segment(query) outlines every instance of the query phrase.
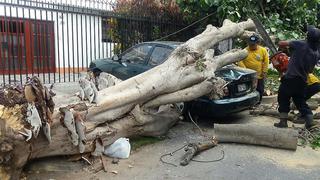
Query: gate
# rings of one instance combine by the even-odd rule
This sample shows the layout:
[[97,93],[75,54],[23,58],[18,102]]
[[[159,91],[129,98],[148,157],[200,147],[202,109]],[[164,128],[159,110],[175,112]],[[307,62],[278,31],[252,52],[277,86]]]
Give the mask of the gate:
[[145,17],[132,17],[128,15],[121,15],[116,13],[112,10],[115,0],[104,1],[88,0],[0,0],[0,84],[8,84],[17,82],[23,83],[27,81],[27,77],[38,76],[45,83],[66,82],[77,81],[80,72],[86,71],[91,61],[98,59],[108,58],[112,57],[114,53],[119,53],[131,46],[142,41],[151,41],[168,34],[174,32],[183,27],[180,22],[170,21],[158,19],[153,19]]

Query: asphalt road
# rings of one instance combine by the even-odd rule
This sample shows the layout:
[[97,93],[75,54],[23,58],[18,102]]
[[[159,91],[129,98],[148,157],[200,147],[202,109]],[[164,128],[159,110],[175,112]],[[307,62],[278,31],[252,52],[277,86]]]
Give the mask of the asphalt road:
[[[218,146],[202,153],[195,158],[198,160],[212,160],[219,159],[222,155],[222,150],[225,155],[221,161],[209,163],[204,163],[192,162],[187,166],[183,167],[178,165],[183,151],[179,151],[172,156],[168,156],[163,159],[179,166],[175,167],[171,165],[163,164],[159,159],[161,155],[174,151],[189,142],[194,142],[201,141],[203,138],[193,124],[186,122],[181,122],[170,130],[166,139],[155,144],[144,146],[131,153],[130,159],[124,160],[120,160],[119,164],[108,163],[108,172],[101,171],[97,173],[89,172],[82,169],[87,166],[80,162],[74,163],[66,162],[65,158],[58,158],[34,162],[26,170],[29,179],[123,179],[151,179],[228,179],[226,180],[241,179],[247,180],[254,179],[265,180],[274,179],[302,179],[307,180],[320,179],[320,151],[311,149],[310,147],[298,147],[297,151],[291,151],[258,146],[231,144],[221,144]],[[267,117],[257,117],[249,116],[247,111],[225,118],[219,120],[230,123],[251,123],[270,127],[276,119]],[[208,135],[213,132],[212,124],[212,120],[203,120],[198,122]]]

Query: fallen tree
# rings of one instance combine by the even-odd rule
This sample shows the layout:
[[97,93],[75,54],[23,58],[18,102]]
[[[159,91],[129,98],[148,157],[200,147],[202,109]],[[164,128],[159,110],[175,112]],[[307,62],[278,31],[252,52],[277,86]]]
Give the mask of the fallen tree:
[[[0,179],[18,179],[23,166],[30,160],[43,157],[62,155],[70,155],[82,153],[90,153],[95,156],[101,156],[104,146],[110,144],[120,137],[127,137],[138,135],[158,136],[164,134],[179,120],[180,112],[174,104],[180,102],[188,101],[207,94],[214,98],[223,95],[223,89],[225,82],[213,73],[224,66],[240,60],[247,56],[247,50],[232,50],[221,55],[214,57],[214,51],[210,48],[220,41],[242,35],[246,31],[254,28],[254,23],[250,20],[238,23],[225,20],[221,29],[209,25],[204,32],[181,45],[169,56],[166,62],[146,72],[124,81],[119,80],[109,75],[102,77],[95,78],[89,75],[81,78],[79,82],[82,90],[78,97],[72,96],[57,96],[52,98],[52,92],[41,84],[36,78],[31,79],[25,87],[6,87],[0,94],[2,99],[0,109]],[[84,103],[83,99],[93,103]],[[107,87],[103,90],[101,86]]]

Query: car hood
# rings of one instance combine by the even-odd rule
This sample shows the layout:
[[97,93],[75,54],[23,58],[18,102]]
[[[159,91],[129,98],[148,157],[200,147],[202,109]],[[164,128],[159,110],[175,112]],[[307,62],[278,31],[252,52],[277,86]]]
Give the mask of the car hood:
[[114,63],[120,63],[117,61],[115,61],[110,58],[106,58],[104,59],[98,59],[94,60],[91,62],[89,67],[91,70],[96,67],[101,67],[101,65],[109,64]]

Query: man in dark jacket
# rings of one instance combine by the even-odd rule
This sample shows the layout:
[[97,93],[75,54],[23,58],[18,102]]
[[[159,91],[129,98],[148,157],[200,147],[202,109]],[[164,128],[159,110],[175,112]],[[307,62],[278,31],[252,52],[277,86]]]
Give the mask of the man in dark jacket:
[[320,30],[312,26],[308,26],[307,33],[307,37],[305,41],[280,41],[278,45],[282,48],[289,47],[293,50],[292,51],[287,71],[281,80],[281,84],[279,88],[278,97],[278,102],[279,106],[278,110],[280,114],[280,122],[274,124],[274,126],[282,128],[288,127],[287,123],[288,117],[288,113],[290,110],[290,99],[292,99],[300,113],[302,117],[305,117],[305,125],[307,129],[311,128],[315,123],[313,120],[313,114],[311,110],[307,104],[305,98],[305,91],[307,79],[308,74],[312,72],[315,66],[320,58],[320,54],[318,50],[320,43]]

